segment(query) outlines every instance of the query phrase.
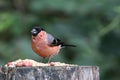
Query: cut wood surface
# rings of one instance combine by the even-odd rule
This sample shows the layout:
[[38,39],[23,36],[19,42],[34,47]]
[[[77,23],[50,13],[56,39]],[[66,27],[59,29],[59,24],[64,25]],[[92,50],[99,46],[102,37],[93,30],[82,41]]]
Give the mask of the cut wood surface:
[[0,80],[99,80],[99,68],[96,66],[41,66],[37,67],[0,67]]

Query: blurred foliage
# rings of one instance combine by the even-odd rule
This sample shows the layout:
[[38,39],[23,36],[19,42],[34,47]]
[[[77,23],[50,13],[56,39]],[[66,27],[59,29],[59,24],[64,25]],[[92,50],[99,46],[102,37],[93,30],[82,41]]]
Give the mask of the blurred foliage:
[[52,59],[54,61],[58,61],[75,64],[82,65],[90,65],[99,66],[100,68],[100,74],[101,80],[119,80],[120,78],[119,73],[120,75],[120,67],[119,69],[120,63],[120,0],[68,0],[15,0],[0,0],[0,64],[3,65],[9,61],[12,61],[20,58],[23,59],[28,58],[33,59],[39,61],[41,60],[39,56],[35,54],[34,53],[31,48],[31,37],[30,30],[35,26],[42,26],[47,31],[53,35],[59,38],[67,43],[69,43],[77,45],[77,47],[75,48],[69,48],[61,49],[61,50],[60,54],[59,54]]

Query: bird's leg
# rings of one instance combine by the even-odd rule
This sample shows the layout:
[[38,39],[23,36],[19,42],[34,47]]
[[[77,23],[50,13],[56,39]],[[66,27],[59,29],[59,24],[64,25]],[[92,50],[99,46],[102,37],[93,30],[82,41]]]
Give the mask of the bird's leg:
[[50,63],[51,59],[53,56],[54,55],[50,55],[48,58],[48,63]]

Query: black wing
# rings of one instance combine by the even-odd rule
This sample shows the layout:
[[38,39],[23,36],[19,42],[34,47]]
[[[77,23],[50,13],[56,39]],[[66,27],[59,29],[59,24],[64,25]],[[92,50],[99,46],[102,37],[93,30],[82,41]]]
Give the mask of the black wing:
[[75,47],[77,46],[73,45],[66,44],[59,39],[58,38],[54,38],[51,34],[47,33],[47,42],[49,46],[59,46],[64,47],[65,46]]

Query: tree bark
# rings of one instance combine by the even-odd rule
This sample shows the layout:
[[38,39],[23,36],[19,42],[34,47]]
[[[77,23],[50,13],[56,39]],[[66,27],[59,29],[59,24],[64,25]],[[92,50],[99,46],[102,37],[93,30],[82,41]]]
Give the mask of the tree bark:
[[14,68],[8,67],[0,67],[0,80],[99,80],[99,68],[96,66],[41,66],[39,67],[12,67]]

